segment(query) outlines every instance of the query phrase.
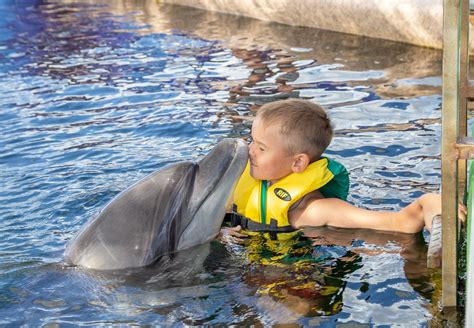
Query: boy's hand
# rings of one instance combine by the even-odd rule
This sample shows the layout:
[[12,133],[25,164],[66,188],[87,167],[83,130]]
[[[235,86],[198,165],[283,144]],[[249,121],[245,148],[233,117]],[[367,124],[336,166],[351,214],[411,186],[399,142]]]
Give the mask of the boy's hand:
[[221,228],[221,229],[217,237],[217,239],[225,243],[243,243],[243,238],[249,237],[247,235],[240,233],[242,229],[241,225],[237,225],[239,226],[227,228],[229,227]]
[[[423,214],[424,222],[426,229],[431,232],[432,228],[432,221],[435,216],[441,214],[442,210],[442,201],[441,194],[429,193],[424,195],[417,199],[414,203],[418,204],[421,208]],[[458,212],[457,214],[458,220],[462,227],[465,227],[466,223],[467,213],[467,208],[462,203],[458,203]]]
[[467,207],[462,204],[458,204],[458,217],[462,227],[464,227],[466,226],[467,214]]

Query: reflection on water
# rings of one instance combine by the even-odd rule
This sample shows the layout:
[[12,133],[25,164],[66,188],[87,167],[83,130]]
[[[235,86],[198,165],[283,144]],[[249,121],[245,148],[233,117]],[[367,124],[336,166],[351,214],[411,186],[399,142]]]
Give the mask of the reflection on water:
[[0,275],[0,323],[13,325],[64,324],[142,324],[175,325],[297,323],[310,326],[350,323],[425,325],[428,321],[439,322],[437,275],[425,269],[426,246],[423,237],[347,230],[315,229],[310,240],[298,235],[277,242],[259,235],[249,238],[245,247],[214,242],[162,261],[155,266],[138,271],[114,273],[87,272],[63,265],[62,254],[66,243],[84,222],[120,191],[138,179],[171,162],[198,159],[220,139],[229,136],[247,136],[253,115],[264,102],[291,97],[309,98],[324,105],[333,119],[337,136],[327,153],[346,165],[351,174],[351,203],[374,209],[398,209],[425,191],[436,191],[439,185],[440,89],[441,52],[435,50],[305,28],[297,28],[148,1],[80,1],[29,0],[2,3],[0,22],[0,150]]

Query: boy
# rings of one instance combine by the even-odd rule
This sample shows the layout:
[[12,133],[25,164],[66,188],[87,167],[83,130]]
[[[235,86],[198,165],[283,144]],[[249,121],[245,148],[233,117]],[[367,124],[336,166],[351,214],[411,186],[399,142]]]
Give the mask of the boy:
[[256,231],[272,231],[276,232],[289,231],[305,227],[328,226],[347,228],[361,228],[410,233],[420,232],[424,227],[431,232],[432,217],[441,213],[441,196],[436,194],[425,194],[398,212],[378,212],[358,208],[345,201],[348,190],[347,172],[340,164],[320,156],[330,143],[333,135],[331,124],[326,112],[318,105],[309,101],[298,99],[289,99],[266,104],[260,108],[252,125],[252,141],[249,147],[249,162],[235,189],[232,222],[234,228],[224,229],[221,234],[237,237],[244,237],[239,232],[241,227]]

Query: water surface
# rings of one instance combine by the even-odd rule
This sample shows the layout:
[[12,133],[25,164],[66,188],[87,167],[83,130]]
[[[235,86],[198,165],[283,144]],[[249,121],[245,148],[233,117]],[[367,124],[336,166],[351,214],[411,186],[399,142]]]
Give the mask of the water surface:
[[351,174],[350,202],[370,209],[398,210],[426,191],[438,191],[440,180],[440,153],[441,53],[434,50],[318,30],[286,26],[145,1],[24,1],[0,4],[0,130],[0,220],[0,323],[5,325],[106,324],[206,325],[295,323],[306,325],[354,324],[423,326],[442,322],[437,307],[440,294],[437,273],[425,269],[426,244],[422,235],[413,236],[352,230],[314,229],[317,246],[295,235],[274,243],[256,235],[245,246],[210,243],[153,267],[125,273],[93,273],[65,266],[61,258],[66,243],[91,216],[131,183],[168,164],[186,160],[198,160],[222,138],[248,135],[251,118],[261,104],[276,99],[298,97],[313,100],[325,106],[334,122],[336,137],[326,154],[344,163]]

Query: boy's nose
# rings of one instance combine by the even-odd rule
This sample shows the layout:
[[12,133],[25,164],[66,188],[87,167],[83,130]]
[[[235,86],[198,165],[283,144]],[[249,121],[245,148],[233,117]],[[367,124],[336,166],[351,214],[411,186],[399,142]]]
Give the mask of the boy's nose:
[[252,157],[253,157],[254,153],[254,144],[252,141],[249,145],[249,156]]

